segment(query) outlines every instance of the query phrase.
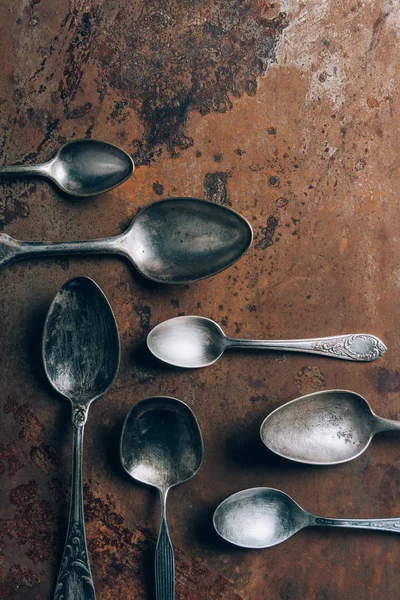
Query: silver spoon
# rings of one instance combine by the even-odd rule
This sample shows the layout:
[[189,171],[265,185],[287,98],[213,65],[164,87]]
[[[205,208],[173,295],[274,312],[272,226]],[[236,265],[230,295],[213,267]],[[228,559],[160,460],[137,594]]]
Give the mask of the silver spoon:
[[5,234],[0,234],[0,267],[22,258],[48,255],[71,254],[120,254],[129,259],[142,275],[154,281],[164,283],[184,283],[208,277],[228,268],[246,252],[252,241],[252,230],[250,225],[241,215],[230,209],[207,201],[189,198],[171,198],[155,202],[142,209],[133,220],[129,228],[122,234],[111,238],[74,242],[53,242],[47,243],[18,241]]
[[76,196],[88,196],[95,195],[108,191],[121,184],[131,176],[134,170],[134,164],[130,156],[122,149],[114,145],[101,141],[90,139],[73,140],[62,146],[54,157],[46,163],[34,165],[13,165],[0,167],[0,175],[12,175],[16,174],[37,175],[50,179],[64,192]]
[[227,337],[219,325],[210,319],[197,316],[183,316],[170,319],[157,325],[149,334],[147,338],[147,344],[151,352],[158,358],[172,365],[187,368],[198,368],[211,365],[219,359],[227,348],[246,348],[303,352],[324,355],[354,361],[372,361],[382,356],[386,351],[386,347],[377,337],[367,334],[352,334],[322,338],[275,341],[236,339]]
[[72,484],[69,523],[64,551],[53,600],[95,600],[95,594],[88,556],[85,534],[82,479],[83,435],[90,404],[109,389],[117,374],[120,356],[119,334],[112,310],[104,294],[94,281],[85,277],[77,277],[64,284],[55,297],[48,312],[44,327],[42,348],[45,371],[50,382],[57,392],[70,399],[72,406],[73,440]]
[[223,501],[217,508],[213,517],[214,526],[218,534],[224,539],[231,543],[241,547],[254,549],[271,547],[285,541],[303,528],[311,526],[324,526],[378,530],[388,531],[400,533],[400,519],[360,519],[350,520],[319,517],[304,510],[289,496],[284,492],[271,488],[258,487],[245,490],[234,494]]
[[297,462],[319,465],[332,465],[349,461],[359,456],[366,450],[375,434],[386,431],[400,431],[400,422],[382,418],[374,414],[366,400],[359,394],[344,390],[327,390],[309,394],[289,402],[273,411],[262,423],[260,431],[261,439],[268,448],[279,455]]
[[176,399],[162,396],[144,399],[132,408],[125,421],[121,438],[120,453],[122,464],[126,472],[134,479],[158,489],[161,501],[161,525],[156,550],[155,562],[156,594],[157,600],[174,600],[174,558],[172,545],[168,531],[166,515],[166,501],[169,490],[173,487],[188,480],[195,475],[201,466],[203,459],[203,443],[201,433],[196,419],[190,408],[184,403]]

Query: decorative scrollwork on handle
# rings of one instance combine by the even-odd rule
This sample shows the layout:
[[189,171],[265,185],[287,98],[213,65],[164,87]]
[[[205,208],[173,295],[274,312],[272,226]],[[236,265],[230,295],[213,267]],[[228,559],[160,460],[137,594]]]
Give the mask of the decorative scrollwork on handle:
[[54,596],[54,600],[66,600],[70,599],[83,600],[95,600],[95,595],[88,558],[85,538],[78,522],[73,522],[69,530]]
[[345,336],[339,337],[331,340],[317,341],[312,345],[312,350],[329,354],[339,357],[351,360],[364,361],[373,361],[384,355],[387,349],[385,345],[379,339],[374,336],[366,334],[352,334]]
[[88,407],[86,406],[78,406],[73,408],[72,415],[72,423],[76,426],[81,427],[86,423],[88,412]]

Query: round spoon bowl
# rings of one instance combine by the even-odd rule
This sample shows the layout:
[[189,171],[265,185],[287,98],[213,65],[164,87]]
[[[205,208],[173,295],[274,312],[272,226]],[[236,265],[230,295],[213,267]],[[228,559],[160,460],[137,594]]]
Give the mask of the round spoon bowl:
[[53,180],[64,192],[77,196],[89,196],[108,191],[121,184],[131,176],[134,170],[134,164],[130,156],[120,148],[111,144],[96,140],[84,139],[70,142],[60,148],[56,155],[47,165],[49,169],[48,174]]
[[278,408],[265,418],[260,430],[261,439],[268,448],[282,457],[298,462],[317,465],[328,465],[346,462],[359,456],[368,446],[375,432],[377,419],[366,400],[358,394],[344,390],[328,390],[310,394],[294,400]]
[[234,211],[210,202],[189,198],[169,198],[151,204],[142,209],[135,218],[130,229],[123,235],[126,248],[125,254],[129,256],[138,270],[147,278],[162,283],[184,283],[208,277],[225,269],[236,261],[247,251],[252,241],[252,229],[248,222],[240,215]]
[[122,464],[127,473],[136,480],[155,487],[161,490],[165,490],[184,482],[194,476],[201,466],[203,458],[203,443],[197,420],[188,406],[175,398],[161,396],[148,398],[135,405],[126,418],[122,433],[120,451]]
[[272,488],[252,488],[234,494],[222,502],[215,511],[213,518],[214,527],[220,536],[231,543],[241,547],[254,549],[270,547],[285,541],[300,529],[305,526],[308,520],[307,515],[287,494]]
[[196,368],[203,367],[213,364],[223,353],[226,347],[225,336],[221,328],[213,321],[204,317],[190,316],[181,316],[161,323],[151,330],[147,338],[147,344],[151,352],[158,358],[172,365],[187,368]]
[[50,383],[62,395],[69,398],[72,403],[82,403],[87,405],[96,398],[102,395],[110,388],[117,374],[120,354],[119,335],[113,312],[104,294],[94,281],[86,277],[77,277],[64,284],[55,297],[50,307],[44,327],[42,351],[45,370]]

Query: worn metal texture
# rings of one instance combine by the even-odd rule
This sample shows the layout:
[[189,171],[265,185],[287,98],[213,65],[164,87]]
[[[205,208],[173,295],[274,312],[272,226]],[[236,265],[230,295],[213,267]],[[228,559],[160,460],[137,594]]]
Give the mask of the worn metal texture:
[[[181,286],[165,286],[146,281],[121,258],[101,257],[22,261],[0,272],[1,338],[0,478],[1,482],[0,547],[0,599],[47,600],[53,593],[66,533],[71,465],[70,407],[46,382],[40,355],[42,324],[53,296],[67,279],[84,274],[94,279],[106,293],[118,321],[122,352],[120,372],[112,390],[93,406],[85,437],[85,509],[89,554],[99,600],[154,598],[154,554],[159,515],[158,498],[150,489],[129,482],[119,462],[118,449],[123,420],[133,403],[147,396],[166,395],[184,400],[196,414],[204,437],[205,461],[197,476],[169,494],[168,519],[176,560],[177,600],[300,600],[374,600],[398,595],[399,538],[393,533],[306,529],[278,547],[259,551],[240,550],[220,541],[212,528],[211,513],[226,496],[254,485],[283,489],[314,514],[351,518],[400,516],[400,437],[380,435],[361,457],[344,465],[317,468],[288,462],[270,455],[259,439],[259,425],[270,411],[295,397],[321,389],[346,388],[364,395],[380,416],[399,419],[400,347],[399,125],[400,6],[396,0],[222,1],[134,0],[1,0],[0,162],[28,164],[47,160],[68,140],[85,137],[104,139],[131,152],[137,167],[133,178],[106,194],[90,199],[71,199],[40,178],[1,179],[0,220],[2,231],[19,239],[67,241],[122,233],[140,207],[168,195],[202,197],[240,211],[254,227],[255,244],[237,264],[212,278]],[[374,363],[359,364],[315,356],[244,351],[229,354],[207,369],[183,372],[155,362],[144,348],[147,332],[163,319],[196,313],[216,320],[228,335],[250,338],[306,338],[364,331],[377,335],[389,346],[385,357]]]

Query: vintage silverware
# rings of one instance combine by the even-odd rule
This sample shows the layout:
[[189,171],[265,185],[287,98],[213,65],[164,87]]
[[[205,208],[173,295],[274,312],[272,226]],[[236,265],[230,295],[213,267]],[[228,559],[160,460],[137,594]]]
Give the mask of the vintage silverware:
[[377,337],[367,334],[352,334],[323,338],[292,340],[274,341],[237,339],[227,337],[219,325],[210,319],[197,316],[183,316],[170,319],[157,325],[149,334],[147,338],[147,344],[151,352],[158,358],[172,365],[187,368],[198,368],[210,365],[217,361],[227,348],[244,348],[291,351],[317,354],[354,361],[370,361],[380,358],[386,351],[386,347]]
[[12,175],[17,174],[42,176],[51,180],[63,191],[74,196],[88,196],[95,195],[108,191],[121,184],[131,176],[134,170],[134,163],[130,156],[122,149],[106,142],[89,139],[81,139],[72,141],[62,146],[54,157],[46,163],[34,165],[13,165],[0,167],[0,175]]
[[324,526],[366,529],[400,532],[400,519],[339,519],[319,517],[304,510],[289,496],[284,492],[271,488],[258,487],[245,490],[234,494],[223,501],[217,508],[213,517],[214,527],[220,536],[231,543],[246,548],[265,548],[273,546],[285,541],[303,528],[313,526]]
[[171,198],[155,202],[142,209],[133,220],[129,228],[122,234],[112,238],[87,241],[47,243],[17,241],[5,234],[0,234],[0,267],[22,258],[48,255],[71,254],[120,254],[128,258],[142,275],[154,281],[164,283],[184,283],[208,277],[228,268],[246,252],[252,241],[252,230],[250,225],[241,215],[230,209],[207,201],[189,198]]
[[163,396],[148,398],[138,403],[132,408],[125,421],[121,437],[120,454],[123,467],[130,476],[136,480],[154,487],[158,489],[161,501],[161,525],[157,544],[155,561],[156,593],[157,600],[174,600],[174,558],[172,545],[168,531],[166,515],[166,501],[169,490],[173,487],[188,480],[196,474],[203,462],[203,441],[197,420],[189,407],[184,403],[176,399]]
[[260,431],[261,439],[270,450],[283,457],[298,462],[319,465],[330,465],[342,463],[356,458],[366,450],[375,434],[386,431],[400,431],[400,422],[382,418],[374,414],[366,400],[359,394],[344,390],[327,390],[309,394],[291,401],[276,409],[263,421]]
[[88,556],[85,534],[82,479],[83,434],[90,404],[109,389],[117,374],[120,356],[119,334],[112,310],[104,294],[94,281],[85,277],[77,277],[64,284],[55,297],[48,312],[44,327],[42,348],[45,371],[50,382],[57,392],[70,399],[72,406],[73,440],[72,484],[69,523],[64,551],[55,591],[54,600],[95,600],[95,594]]

